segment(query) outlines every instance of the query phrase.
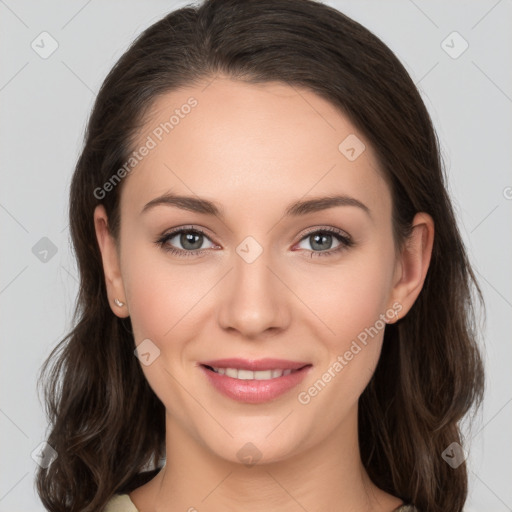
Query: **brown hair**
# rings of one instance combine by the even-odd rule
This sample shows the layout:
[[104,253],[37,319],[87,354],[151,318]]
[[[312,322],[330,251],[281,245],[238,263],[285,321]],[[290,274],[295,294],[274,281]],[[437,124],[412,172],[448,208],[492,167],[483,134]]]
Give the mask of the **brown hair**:
[[94,208],[102,202],[106,209],[112,235],[119,237],[119,201],[122,183],[99,200],[94,193],[128,160],[145,115],[157,97],[172,90],[205,81],[219,75],[251,83],[274,81],[305,87],[329,101],[351,120],[372,145],[392,194],[394,236],[397,247],[404,247],[415,212],[426,212],[433,218],[436,229],[431,262],[421,293],[406,317],[386,327],[380,360],[372,378],[359,400],[359,436],[362,461],[375,485],[425,512],[461,512],[467,496],[467,472],[465,462],[453,470],[440,455],[453,442],[463,443],[459,422],[473,406],[481,404],[484,380],[475,324],[474,299],[484,302],[460,236],[447,192],[437,136],[424,104],[410,76],[389,48],[368,30],[335,9],[312,0],[212,0],[175,10],[143,32],[113,67],[99,91],[88,123],[84,146],[75,168],[70,191],[70,229],[80,273],[80,286],[71,332],[57,345],[43,365],[39,379],[45,378],[45,405],[51,428],[47,441],[59,455],[47,469],[39,468],[36,487],[44,505],[51,511],[88,512],[101,510],[114,492],[128,492],[152,478],[165,454],[165,408],[147,383],[135,354],[130,319],[117,318],[110,309],[93,221]]

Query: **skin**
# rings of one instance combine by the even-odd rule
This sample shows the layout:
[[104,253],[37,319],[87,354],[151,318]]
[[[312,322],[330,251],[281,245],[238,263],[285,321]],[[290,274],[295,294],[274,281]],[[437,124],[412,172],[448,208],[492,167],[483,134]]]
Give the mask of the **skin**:
[[[390,512],[403,502],[374,486],[361,463],[357,427],[358,399],[370,380],[380,356],[384,328],[306,405],[299,402],[296,395],[312,386],[364,330],[395,304],[401,307],[399,319],[407,314],[422,288],[430,260],[434,233],[433,219],[423,212],[415,215],[411,240],[399,254],[394,249],[391,219],[391,196],[369,142],[333,105],[310,91],[280,83],[249,84],[218,76],[206,87],[206,83],[162,95],[154,104],[138,142],[142,144],[153,129],[193,96],[199,104],[126,176],[121,196],[121,224],[119,248],[108,232],[108,219],[102,204],[95,209],[94,219],[112,312],[120,317],[131,316],[136,346],[148,337],[161,352],[149,366],[140,365],[149,383],[166,408],[166,465],[151,481],[129,494],[140,512],[189,510],[258,512],[273,509],[285,512],[326,510]],[[228,357],[255,359],[270,357],[309,362],[314,366],[298,388],[262,405],[239,403],[216,392],[196,365],[199,361]],[[153,241],[173,228],[192,225],[205,231],[202,256],[180,257],[166,252]],[[225,219],[161,204],[141,215],[145,203],[168,191],[214,200],[224,209]],[[371,216],[356,206],[340,206],[299,217],[284,217],[284,209],[293,201],[342,193],[358,199],[370,209]],[[350,235],[355,245],[330,256],[311,257],[312,252],[327,252],[341,243],[334,237],[316,250],[308,229],[334,227]],[[351,133],[365,143],[366,149],[355,161],[349,161],[337,147]],[[250,265],[235,250],[248,235],[262,246],[264,252]],[[261,459],[251,467],[242,463],[236,453],[250,441],[261,453]],[[188,251],[177,236],[166,244]],[[126,303],[122,308],[114,305],[114,297]]]

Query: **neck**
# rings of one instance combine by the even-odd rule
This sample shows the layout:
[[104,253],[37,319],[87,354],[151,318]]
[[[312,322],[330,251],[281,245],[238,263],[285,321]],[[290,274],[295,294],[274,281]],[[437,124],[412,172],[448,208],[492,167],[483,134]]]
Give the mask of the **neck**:
[[285,512],[301,510],[334,510],[342,512],[390,511],[400,505],[402,501],[379,489],[371,482],[361,462],[358,445],[357,410],[339,428],[324,437],[321,443],[302,450],[298,447],[295,453],[280,459],[246,464],[237,458],[235,445],[248,446],[244,443],[233,443],[234,460],[223,458],[202,444],[169,415],[166,419],[166,465],[149,483],[133,492],[130,496],[140,512],[211,511],[233,511],[242,509],[246,512],[268,512],[269,507]]

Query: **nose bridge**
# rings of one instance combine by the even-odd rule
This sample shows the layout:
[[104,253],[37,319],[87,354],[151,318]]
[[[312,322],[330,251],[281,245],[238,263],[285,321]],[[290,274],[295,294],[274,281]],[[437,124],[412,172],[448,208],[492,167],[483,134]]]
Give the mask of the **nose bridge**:
[[283,283],[276,277],[271,260],[272,251],[262,245],[253,236],[247,236],[236,248],[236,252],[233,256],[233,269],[230,273],[222,293],[225,294],[220,303],[219,321],[224,329],[236,329],[245,337],[254,337],[267,330],[283,327],[286,319],[283,289]]

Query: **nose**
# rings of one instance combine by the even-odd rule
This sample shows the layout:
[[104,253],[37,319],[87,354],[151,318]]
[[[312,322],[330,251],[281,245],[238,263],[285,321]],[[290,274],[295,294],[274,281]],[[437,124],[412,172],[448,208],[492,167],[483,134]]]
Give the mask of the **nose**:
[[272,262],[264,250],[253,262],[236,253],[233,258],[233,267],[224,280],[220,289],[220,298],[218,314],[218,321],[220,326],[227,331],[237,332],[241,337],[248,339],[255,339],[277,334],[287,328],[290,317],[290,312],[286,299],[292,294],[287,288],[277,269],[272,268]]

